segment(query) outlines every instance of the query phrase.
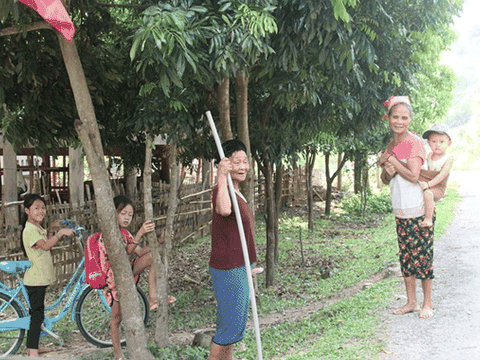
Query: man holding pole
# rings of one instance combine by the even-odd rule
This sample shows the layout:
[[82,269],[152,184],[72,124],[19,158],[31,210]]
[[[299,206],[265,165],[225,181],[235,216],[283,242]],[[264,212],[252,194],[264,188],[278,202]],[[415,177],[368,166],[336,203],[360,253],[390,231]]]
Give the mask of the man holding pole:
[[[216,315],[216,332],[210,350],[209,360],[232,360],[234,344],[243,339],[246,326],[249,306],[249,278],[251,271],[247,269],[242,248],[242,238],[244,234],[247,249],[249,262],[257,262],[254,239],[254,218],[253,213],[239,189],[239,184],[246,179],[249,167],[245,144],[238,140],[229,140],[222,144],[224,155],[223,159],[218,158],[217,183],[212,194],[213,210],[211,237],[212,248],[209,265],[213,288],[217,302]],[[229,192],[228,175],[230,175],[243,228],[243,235],[239,230],[233,198]]]

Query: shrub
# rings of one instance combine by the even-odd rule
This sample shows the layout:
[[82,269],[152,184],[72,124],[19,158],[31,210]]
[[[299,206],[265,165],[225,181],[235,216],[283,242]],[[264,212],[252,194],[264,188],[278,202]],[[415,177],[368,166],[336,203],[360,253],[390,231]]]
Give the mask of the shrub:
[[[392,207],[390,195],[384,192],[376,194],[369,192],[367,198],[365,209],[365,214],[388,214],[392,212]],[[358,194],[354,194],[345,197],[341,200],[340,205],[343,210],[350,214],[355,215],[362,215],[362,207],[361,196]]]

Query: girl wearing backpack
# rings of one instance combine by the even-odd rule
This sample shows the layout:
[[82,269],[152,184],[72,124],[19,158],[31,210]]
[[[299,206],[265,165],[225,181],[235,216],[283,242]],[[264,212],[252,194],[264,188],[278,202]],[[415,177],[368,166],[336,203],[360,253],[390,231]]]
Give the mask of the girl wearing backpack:
[[73,229],[62,228],[53,236],[53,227],[60,227],[60,221],[55,221],[47,230],[40,226],[46,215],[46,202],[39,194],[29,194],[25,196],[24,205],[24,212],[21,219],[22,230],[21,237],[21,246],[25,255],[31,263],[31,267],[25,272],[24,279],[24,283],[27,289],[30,305],[30,310],[29,312],[31,317],[30,328],[27,334],[27,354],[32,357],[38,357],[39,352],[38,349],[41,328],[44,318],[44,303],[46,290],[47,286],[55,281],[55,276],[52,258],[50,250],[59,240],[63,236],[71,237],[76,233]]
[[[135,278],[135,282],[138,282],[139,276],[145,269],[149,268],[149,286],[150,310],[157,308],[156,289],[156,281],[155,274],[153,270],[153,259],[149,246],[142,248],[139,245],[142,236],[155,230],[155,224],[149,220],[145,221],[134,237],[126,228],[130,225],[134,215],[134,209],[132,201],[127,196],[119,195],[114,198],[114,202],[117,213],[117,219],[125,244],[125,248],[128,255],[134,253],[137,257],[131,261],[132,271]],[[106,286],[104,289],[106,300],[111,304],[111,319],[110,328],[115,357],[118,360],[123,358],[121,348],[119,327],[122,319],[119,300],[116,287],[114,281],[114,276],[103,241],[99,241],[100,263],[103,271],[106,275]],[[169,296],[169,303],[175,302],[175,298]]]

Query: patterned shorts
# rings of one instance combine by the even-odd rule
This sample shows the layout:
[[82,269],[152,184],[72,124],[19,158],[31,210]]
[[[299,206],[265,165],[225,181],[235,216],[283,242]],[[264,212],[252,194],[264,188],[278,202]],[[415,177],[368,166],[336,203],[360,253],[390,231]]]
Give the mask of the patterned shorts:
[[[419,223],[424,220],[424,216],[408,219],[396,218],[396,224],[399,249],[399,256],[402,274],[406,277],[414,276],[418,279],[434,279],[433,270],[433,257],[434,227],[420,227]],[[435,223],[435,214],[433,217],[433,223]]]

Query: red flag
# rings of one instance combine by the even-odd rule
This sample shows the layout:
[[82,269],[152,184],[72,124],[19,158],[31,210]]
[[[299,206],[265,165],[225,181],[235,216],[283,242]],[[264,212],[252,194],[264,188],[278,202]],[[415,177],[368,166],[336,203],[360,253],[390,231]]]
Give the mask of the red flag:
[[61,1],[62,0],[18,0],[22,3],[28,6],[33,9],[47,21],[51,25],[56,29],[70,42],[72,41],[75,31],[74,25],[67,11]]

